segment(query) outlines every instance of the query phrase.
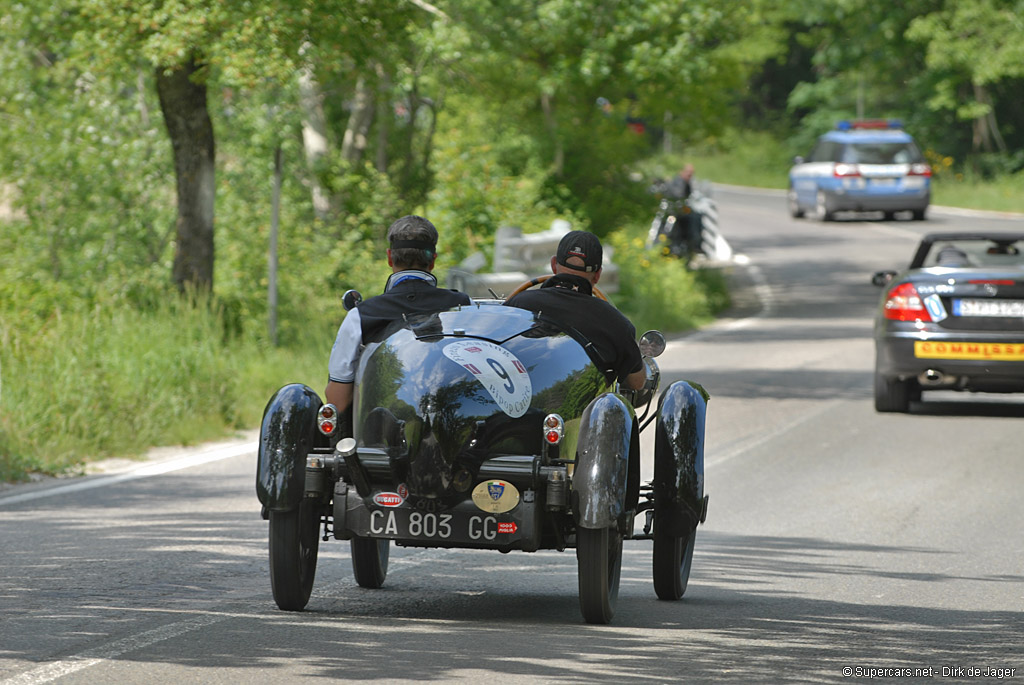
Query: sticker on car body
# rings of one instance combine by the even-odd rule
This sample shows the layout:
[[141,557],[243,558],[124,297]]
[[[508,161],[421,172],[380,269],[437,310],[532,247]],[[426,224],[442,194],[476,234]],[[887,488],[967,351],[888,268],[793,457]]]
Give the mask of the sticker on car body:
[[948,315],[940,297],[938,294],[932,294],[923,298],[923,304],[934,322],[938,322],[946,319]]
[[471,496],[474,503],[481,510],[490,513],[504,513],[510,511],[518,505],[520,500],[520,494],[518,490],[512,483],[502,480],[492,480],[479,483],[473,490]]
[[511,352],[498,345],[486,341],[472,340],[460,340],[447,344],[443,349],[444,355],[470,372],[477,381],[482,385],[504,413],[513,418],[517,418],[525,414],[530,405],[532,397],[532,385],[529,374],[524,364]]

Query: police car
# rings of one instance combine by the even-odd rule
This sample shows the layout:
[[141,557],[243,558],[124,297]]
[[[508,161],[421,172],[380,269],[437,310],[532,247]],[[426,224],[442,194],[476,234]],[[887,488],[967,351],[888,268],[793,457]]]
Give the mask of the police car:
[[839,211],[882,211],[886,220],[893,219],[897,212],[910,212],[913,219],[923,220],[930,201],[931,170],[911,135],[904,131],[899,120],[840,121],[834,130],[822,135],[808,158],[796,157],[789,174],[788,206],[791,216],[798,219],[807,213],[821,221],[831,221]]

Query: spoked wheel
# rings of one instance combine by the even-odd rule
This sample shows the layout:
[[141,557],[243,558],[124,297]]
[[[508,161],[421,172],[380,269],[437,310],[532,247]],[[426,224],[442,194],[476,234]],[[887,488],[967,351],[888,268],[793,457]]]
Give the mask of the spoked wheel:
[[686,591],[693,555],[696,528],[689,529],[686,536],[673,536],[659,530],[656,519],[655,522],[653,553],[653,577],[655,591],[659,599],[672,601],[680,599]]
[[298,509],[291,511],[271,511],[269,521],[270,576],[274,600],[280,609],[287,611],[302,611],[308,602],[314,582],[319,543],[320,516],[315,503],[304,499]]
[[374,589],[380,588],[383,584],[387,573],[389,560],[390,540],[358,537],[353,537],[350,542],[350,546],[353,570],[356,582],[360,587]]
[[619,586],[622,556],[622,542],[620,534],[611,528],[595,529],[577,528],[577,547],[579,598],[582,615],[587,623],[598,624],[609,623],[614,613]]

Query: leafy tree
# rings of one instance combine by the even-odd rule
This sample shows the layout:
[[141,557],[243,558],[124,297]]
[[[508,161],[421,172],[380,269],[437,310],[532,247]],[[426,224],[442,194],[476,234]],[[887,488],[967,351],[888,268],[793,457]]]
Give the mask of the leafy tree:
[[318,45],[321,60],[367,53],[403,14],[384,2],[348,2],[337,0],[313,4],[302,0],[262,0],[244,3],[223,3],[212,0],[148,0],[127,4],[114,0],[73,0],[66,17],[74,28],[74,39],[67,59],[85,69],[117,69],[124,64],[141,64],[152,71],[172,149],[177,183],[178,216],[173,277],[178,287],[212,287],[214,255],[215,141],[206,90],[211,83],[257,91],[261,86],[288,83],[304,65],[302,46]]
[[1006,152],[1008,148],[998,125],[992,87],[1011,80],[1024,78],[1024,43],[1020,40],[1024,33],[1024,3],[1020,0],[974,0],[970,2],[944,2],[943,8],[912,20],[907,35],[909,39],[926,45],[926,65],[938,75],[935,91],[927,102],[932,109],[954,112],[959,119],[972,122],[972,145],[975,150]]

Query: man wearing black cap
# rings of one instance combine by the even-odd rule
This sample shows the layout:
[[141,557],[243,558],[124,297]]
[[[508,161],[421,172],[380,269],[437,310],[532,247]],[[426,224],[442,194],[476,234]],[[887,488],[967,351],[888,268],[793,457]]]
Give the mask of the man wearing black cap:
[[623,386],[630,389],[642,389],[647,375],[636,341],[636,333],[633,324],[611,304],[591,295],[601,275],[603,252],[600,241],[594,234],[583,231],[571,231],[561,239],[556,254],[551,260],[552,276],[537,289],[524,291],[506,301],[506,305],[527,309],[543,315],[548,319],[575,329],[592,344],[601,362],[600,366],[611,371]]
[[378,341],[389,325],[407,314],[418,314],[444,311],[460,305],[471,305],[471,299],[464,293],[438,288],[436,278],[431,272],[434,266],[438,233],[431,222],[419,216],[409,215],[396,220],[387,231],[388,245],[387,258],[393,272],[387,281],[383,294],[365,300],[347,314],[340,327],[329,360],[329,379],[325,393],[326,401],[335,405],[339,412],[344,412],[351,405],[358,355],[361,347],[366,343]]

